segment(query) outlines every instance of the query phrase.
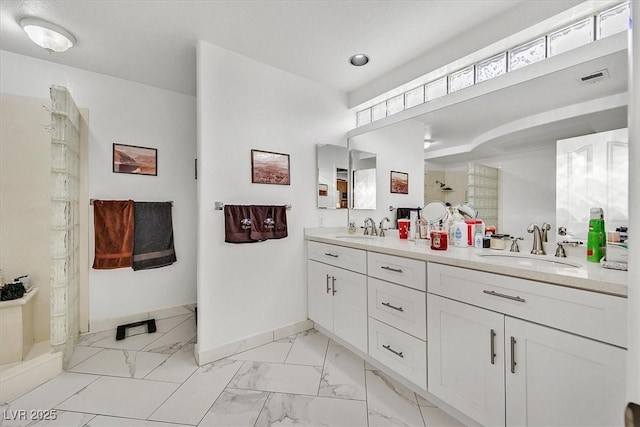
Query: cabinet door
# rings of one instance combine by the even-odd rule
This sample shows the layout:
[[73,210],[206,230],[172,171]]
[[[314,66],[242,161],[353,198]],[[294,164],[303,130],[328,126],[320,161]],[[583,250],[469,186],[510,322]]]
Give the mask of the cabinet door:
[[434,295],[427,294],[427,305],[428,391],[483,425],[492,426],[505,426],[504,349],[504,315]]
[[332,275],[333,303],[333,332],[339,337],[350,343],[363,352],[367,353],[367,279],[365,275],[360,274],[338,268],[334,268]]
[[333,300],[331,284],[331,277],[335,268],[312,260],[308,260],[308,317],[319,325],[330,331],[333,331]]
[[[625,402],[625,375],[626,351],[620,348],[521,320],[507,317],[505,324],[505,341],[507,361],[506,379],[507,393],[507,426],[611,426],[622,425]],[[515,365],[512,370],[511,337],[515,340],[513,351]]]

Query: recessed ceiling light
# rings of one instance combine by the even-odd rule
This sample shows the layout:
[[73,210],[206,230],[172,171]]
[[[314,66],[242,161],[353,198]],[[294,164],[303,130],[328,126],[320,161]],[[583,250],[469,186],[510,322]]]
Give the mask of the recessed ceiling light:
[[20,21],[21,26],[32,41],[49,52],[63,52],[69,49],[76,43],[76,39],[73,35],[63,28],[54,24],[39,19],[29,18],[25,18]]
[[357,66],[362,66],[368,63],[369,62],[369,58],[367,55],[363,54],[357,54],[350,57],[349,61],[352,65]]

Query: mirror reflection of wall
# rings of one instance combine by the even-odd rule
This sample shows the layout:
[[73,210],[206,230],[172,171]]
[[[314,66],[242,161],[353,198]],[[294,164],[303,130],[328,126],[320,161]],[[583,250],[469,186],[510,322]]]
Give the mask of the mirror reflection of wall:
[[[425,201],[441,200],[456,204],[468,199],[468,163],[500,168],[500,175],[498,181],[498,217],[496,225],[498,232],[531,239],[526,230],[528,225],[533,222],[540,224],[547,221],[555,228],[555,189],[556,185],[555,172],[555,141],[547,141],[527,151],[475,159],[463,162],[449,163],[430,161],[425,162],[425,187],[430,189],[425,195]],[[441,192],[434,179],[444,182],[455,191]]]
[[[378,223],[384,217],[389,217],[395,225],[395,212],[390,212],[389,207],[400,208],[414,208],[423,206],[424,180],[423,176],[424,164],[424,123],[413,120],[408,120],[365,133],[349,137],[349,149],[376,153],[376,210],[349,209],[349,220],[362,227],[365,217],[372,217]],[[396,193],[391,193],[390,178],[391,171],[398,171],[408,174],[408,194]]]
[[318,208],[329,209],[334,209],[347,208],[348,186],[348,151],[347,147],[327,144],[316,146],[317,158],[317,180],[318,184],[317,193],[317,204]]
[[499,196],[500,168],[485,165],[475,162],[468,163],[466,169],[433,169],[425,171],[425,205],[431,202],[438,201],[451,204],[453,206],[464,203],[468,203],[478,211],[478,217],[484,220],[485,224],[499,227]]

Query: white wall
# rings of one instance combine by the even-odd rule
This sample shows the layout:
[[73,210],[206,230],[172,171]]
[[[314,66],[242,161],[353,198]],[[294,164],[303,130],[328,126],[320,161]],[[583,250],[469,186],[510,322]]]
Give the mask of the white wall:
[[[354,116],[346,109],[346,96],[312,82],[207,43],[199,42],[197,58],[199,179],[198,184],[198,350],[200,354],[254,335],[305,320],[307,316],[306,299],[306,269],[303,227],[318,227],[318,216],[346,227],[346,211],[317,210],[317,204],[315,144],[323,143],[344,145],[347,130],[355,126]],[[288,238],[249,244],[229,244],[224,242],[224,212],[214,210],[214,201],[230,204],[292,204],[292,210],[288,211]],[[290,154],[291,186],[251,184],[251,148]]]
[[[178,260],[174,265],[160,269],[134,272],[130,269],[106,270],[91,270],[89,275],[90,313],[91,322],[196,302],[196,211],[196,184],[194,178],[194,160],[196,156],[196,98],[188,96],[4,51],[0,51],[0,92],[40,98],[49,98],[49,87],[54,84],[67,87],[79,107],[88,109],[90,113],[89,132],[89,197],[99,199],[131,199],[143,201],[174,201],[173,220],[176,253]],[[158,177],[112,173],[112,146],[113,142],[158,148]],[[93,248],[91,244],[89,262],[93,263]]]
[[426,161],[426,169],[433,168],[437,170],[466,170],[468,163],[475,163],[500,168],[501,172],[500,187],[499,212],[501,226],[497,232],[523,237],[527,240],[532,240],[531,235],[527,231],[528,225],[533,222],[540,225],[544,222],[549,222],[552,226],[550,236],[554,236],[556,217],[555,198],[556,176],[556,156],[555,147],[522,153],[478,159],[473,161],[456,164],[444,165]]
[[[355,221],[357,227],[362,226],[366,217],[372,217],[377,225],[384,216],[388,217],[391,221],[391,226],[395,227],[394,221],[396,213],[389,211],[389,206],[405,208],[424,206],[424,181],[423,170],[424,166],[423,155],[424,123],[412,120],[408,120],[351,138],[349,142],[349,148],[375,153],[377,157],[377,197],[375,210],[349,210],[349,221]],[[390,193],[390,171],[406,172],[409,176],[409,194]]]
[[51,136],[43,127],[51,122],[50,115],[41,106],[49,101],[35,98],[2,94],[0,112],[0,263],[3,275],[3,283],[9,282],[14,278],[25,274],[29,275],[33,285],[39,289],[32,303],[37,316],[29,321],[34,321],[34,336],[36,342],[49,341],[50,333],[50,251],[50,214],[51,198],[50,193],[51,171]]

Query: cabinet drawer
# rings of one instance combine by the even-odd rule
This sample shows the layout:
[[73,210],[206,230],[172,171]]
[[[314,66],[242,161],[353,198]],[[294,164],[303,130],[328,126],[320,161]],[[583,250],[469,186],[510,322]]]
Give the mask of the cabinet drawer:
[[366,251],[350,248],[322,243],[310,241],[308,242],[308,258],[328,264],[365,274],[367,261],[366,256]]
[[422,340],[426,340],[426,293],[373,278],[368,278],[368,310],[369,316],[401,330]]
[[450,266],[429,263],[428,270],[429,293],[432,293],[509,315],[619,346],[626,347],[626,325],[627,299],[555,285]]
[[413,383],[426,390],[427,386],[427,360],[426,355],[427,351],[426,342],[400,331],[374,319],[369,317],[369,355],[395,371]]
[[426,291],[426,262],[372,252],[368,252],[368,276],[375,277],[384,280],[404,285],[422,291]]

